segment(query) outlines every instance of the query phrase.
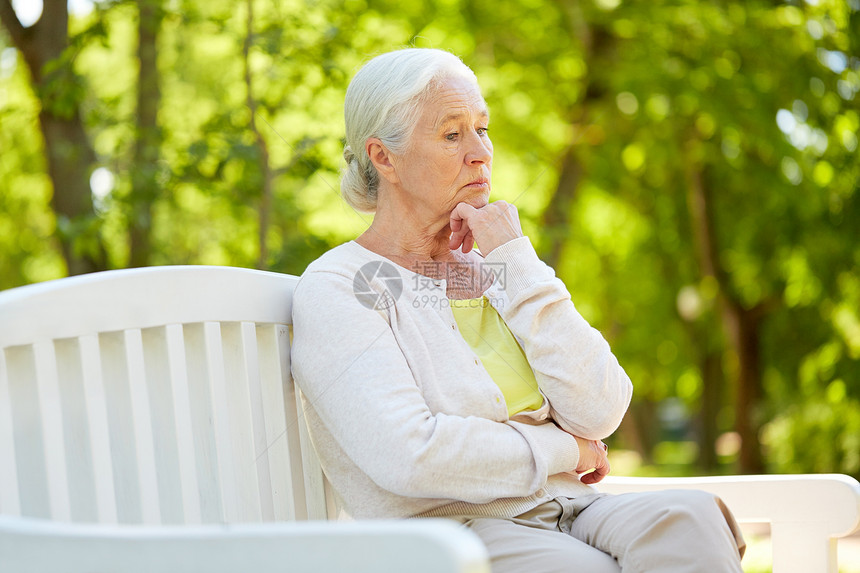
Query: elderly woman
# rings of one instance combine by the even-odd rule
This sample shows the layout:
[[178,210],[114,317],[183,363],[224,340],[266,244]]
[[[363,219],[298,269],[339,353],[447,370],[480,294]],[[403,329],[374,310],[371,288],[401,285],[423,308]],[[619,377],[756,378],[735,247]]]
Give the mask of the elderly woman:
[[493,150],[488,131],[489,113],[473,72],[449,52],[409,48],[375,57],[356,74],[346,94],[346,168],[342,182],[343,197],[357,210],[375,213],[371,226],[355,240],[336,247],[310,265],[294,291],[292,369],[303,396],[312,440],[327,476],[346,511],[356,518],[447,517],[469,526],[487,545],[494,572],[740,571],[741,540],[735,522],[720,500],[700,492],[670,492],[609,496],[591,488],[610,471],[603,439],[616,430],[631,400],[632,384],[600,334],[579,315],[564,285],[537,256],[529,239],[523,235],[514,205],[490,200]]

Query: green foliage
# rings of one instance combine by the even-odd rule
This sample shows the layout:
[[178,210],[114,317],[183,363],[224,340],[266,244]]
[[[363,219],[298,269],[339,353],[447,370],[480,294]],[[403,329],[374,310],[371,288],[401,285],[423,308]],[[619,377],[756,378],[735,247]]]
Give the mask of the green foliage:
[[61,255],[51,239],[56,222],[50,206],[51,189],[46,170],[43,145],[36,126],[38,119],[38,104],[28,87],[28,79],[21,56],[0,37],[0,239],[0,289],[32,282],[38,282],[59,276],[63,268]]
[[777,416],[767,427],[764,437],[774,471],[781,473],[821,472],[826,473],[836,472],[857,475],[860,471],[860,400],[846,397],[845,381],[837,380],[828,384],[823,399],[817,396],[808,402],[794,405],[787,411]]

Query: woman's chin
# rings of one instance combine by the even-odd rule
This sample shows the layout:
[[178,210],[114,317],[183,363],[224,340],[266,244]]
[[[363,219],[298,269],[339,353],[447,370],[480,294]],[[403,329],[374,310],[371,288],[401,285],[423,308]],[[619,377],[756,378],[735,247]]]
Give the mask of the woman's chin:
[[486,192],[462,197],[458,197],[448,211],[448,215],[458,204],[464,203],[476,209],[481,209],[489,204],[489,191]]
[[481,209],[489,204],[489,191],[486,192],[466,199],[465,198],[464,202],[477,209]]

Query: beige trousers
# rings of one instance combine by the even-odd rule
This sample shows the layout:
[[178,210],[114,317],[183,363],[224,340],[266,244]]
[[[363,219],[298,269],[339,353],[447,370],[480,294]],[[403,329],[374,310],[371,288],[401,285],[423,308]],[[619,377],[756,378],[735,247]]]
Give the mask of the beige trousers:
[[736,522],[720,498],[704,492],[684,490],[667,491],[618,495],[596,494],[573,499],[559,498],[545,503],[519,516],[507,519],[462,517],[461,521],[481,538],[489,551],[493,573],[618,573],[659,572],[664,573],[721,572],[742,573],[740,561],[745,545]]

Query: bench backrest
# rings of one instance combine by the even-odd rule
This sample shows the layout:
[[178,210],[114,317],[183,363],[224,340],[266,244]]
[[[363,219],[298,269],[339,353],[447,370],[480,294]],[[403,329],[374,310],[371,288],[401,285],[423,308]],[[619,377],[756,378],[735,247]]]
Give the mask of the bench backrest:
[[180,266],[108,271],[18,288],[0,293],[0,513],[74,522],[176,524],[316,519],[327,517],[323,478],[307,437],[290,372],[289,347],[292,291],[298,278],[286,275],[225,267]]

